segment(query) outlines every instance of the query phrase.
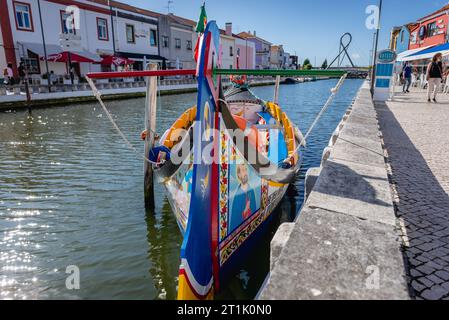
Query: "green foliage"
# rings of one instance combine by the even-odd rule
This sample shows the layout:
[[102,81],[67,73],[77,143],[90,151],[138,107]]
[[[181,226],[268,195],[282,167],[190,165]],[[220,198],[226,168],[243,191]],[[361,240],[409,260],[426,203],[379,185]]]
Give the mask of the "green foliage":
[[327,69],[328,65],[328,62],[326,58],[321,67],[323,69]]
[[303,70],[311,70],[312,68],[312,66],[309,59],[307,57],[304,61],[303,66]]

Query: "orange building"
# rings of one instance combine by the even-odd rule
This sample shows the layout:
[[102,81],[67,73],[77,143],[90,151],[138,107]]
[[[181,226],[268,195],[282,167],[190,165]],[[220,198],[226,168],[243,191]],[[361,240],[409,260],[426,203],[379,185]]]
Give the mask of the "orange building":
[[449,12],[449,4],[439,10],[418,20],[416,26],[413,26],[410,32],[410,41],[409,48],[410,50],[428,47],[436,45],[440,45],[448,42],[448,34]]

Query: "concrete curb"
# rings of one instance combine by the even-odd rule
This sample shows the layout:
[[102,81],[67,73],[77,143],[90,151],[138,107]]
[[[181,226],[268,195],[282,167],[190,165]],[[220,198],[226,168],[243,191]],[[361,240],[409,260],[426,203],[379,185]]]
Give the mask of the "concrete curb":
[[281,229],[282,236],[276,236],[272,246],[272,254],[271,271],[258,297],[260,299],[392,299],[406,300],[410,299],[397,222],[395,215],[375,110],[370,96],[368,83],[365,82],[353,104],[337,128],[323,156],[322,168],[312,170],[306,183],[308,190],[316,182],[311,193],[307,191],[308,198],[296,222]]

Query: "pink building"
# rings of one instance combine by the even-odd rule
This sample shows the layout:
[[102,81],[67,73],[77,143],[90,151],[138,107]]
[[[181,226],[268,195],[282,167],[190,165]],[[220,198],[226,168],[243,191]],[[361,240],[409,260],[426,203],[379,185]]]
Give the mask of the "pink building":
[[242,69],[255,69],[256,52],[254,43],[245,39],[236,36],[236,41],[237,55],[239,58],[239,67]]
[[[233,57],[233,63],[231,64],[237,67],[237,58],[239,62],[239,69],[255,69],[256,63],[256,53],[255,44],[252,42],[235,34],[232,33],[232,23],[226,23],[226,27],[225,34],[228,37],[232,37],[235,43],[235,54]],[[227,65],[225,63],[225,68]]]

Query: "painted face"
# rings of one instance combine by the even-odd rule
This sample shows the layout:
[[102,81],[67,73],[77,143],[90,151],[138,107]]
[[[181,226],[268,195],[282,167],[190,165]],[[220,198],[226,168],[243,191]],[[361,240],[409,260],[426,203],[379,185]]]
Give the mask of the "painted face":
[[238,165],[237,168],[237,176],[241,183],[241,184],[245,185],[247,184],[249,179],[248,174],[248,170],[246,166],[247,165]]

